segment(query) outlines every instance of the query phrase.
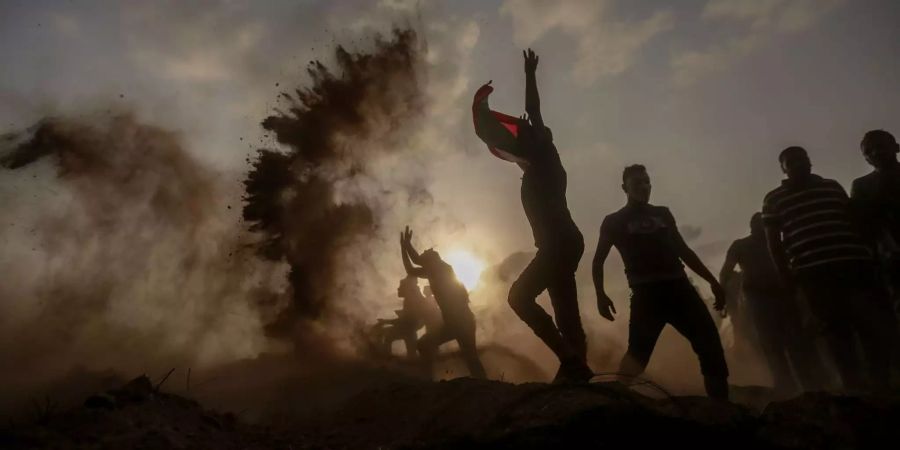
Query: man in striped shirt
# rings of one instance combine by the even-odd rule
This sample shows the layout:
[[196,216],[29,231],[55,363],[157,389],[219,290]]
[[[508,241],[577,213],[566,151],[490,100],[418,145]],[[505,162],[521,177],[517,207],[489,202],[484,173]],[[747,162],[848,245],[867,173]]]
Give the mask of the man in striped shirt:
[[[821,364],[814,342],[806,337],[799,305],[793,292],[784,289],[768,251],[761,213],[755,213],[750,222],[751,232],[749,236],[735,241],[727,251],[719,280],[725,286],[735,275],[735,266],[739,265],[741,269],[741,292],[750,317],[749,322],[756,332],[763,355],[767,361],[776,391],[783,393],[793,393],[798,387],[798,381],[804,391],[818,390],[821,386]],[[734,323],[733,308],[730,314]]]
[[[763,217],[769,249],[782,282],[789,287],[796,285],[805,295],[812,313],[824,326],[824,336],[838,369],[845,388],[856,389],[866,388],[869,381],[875,389],[887,387],[890,371],[890,345],[895,342],[896,331],[889,308],[878,290],[873,258],[851,219],[848,195],[838,182],[812,174],[809,157],[803,147],[788,147],[779,156],[782,170],[787,177],[778,188],[766,195],[763,207]],[[859,357],[854,349],[854,334],[859,336],[872,379],[866,380]]]

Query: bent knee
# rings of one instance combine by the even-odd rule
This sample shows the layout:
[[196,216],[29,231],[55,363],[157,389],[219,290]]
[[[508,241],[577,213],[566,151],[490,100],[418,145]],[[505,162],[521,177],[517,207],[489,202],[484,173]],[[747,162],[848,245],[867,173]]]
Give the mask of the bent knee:
[[508,303],[514,311],[519,311],[528,307],[529,304],[535,302],[535,298],[531,298],[520,282],[515,282],[511,287],[507,299]]

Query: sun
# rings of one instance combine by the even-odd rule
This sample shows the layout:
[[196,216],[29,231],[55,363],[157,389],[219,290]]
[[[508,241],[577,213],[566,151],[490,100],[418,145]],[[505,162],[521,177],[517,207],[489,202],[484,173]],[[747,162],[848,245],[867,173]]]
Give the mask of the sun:
[[452,250],[445,256],[444,260],[453,267],[457,277],[467,290],[472,291],[478,284],[481,275],[485,267],[485,262],[468,251],[464,250]]

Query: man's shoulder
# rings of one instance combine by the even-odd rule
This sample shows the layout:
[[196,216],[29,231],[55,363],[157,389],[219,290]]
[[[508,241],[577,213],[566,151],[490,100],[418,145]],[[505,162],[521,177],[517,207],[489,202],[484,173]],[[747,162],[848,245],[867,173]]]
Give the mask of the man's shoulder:
[[764,197],[764,203],[769,203],[777,198],[786,194],[789,192],[789,188],[783,184],[769,191]]
[[730,248],[731,251],[739,252],[746,248],[747,246],[752,245],[752,236],[745,236],[745,237],[737,239],[733,242]]
[[619,209],[605,216],[603,221],[604,223],[608,222],[612,223],[617,221],[621,219],[626,213],[627,206],[624,206]]
[[876,184],[877,176],[876,172],[873,171],[869,173],[858,178],[854,179],[851,185],[851,192],[856,193],[869,189],[872,186]]
[[601,224],[601,232],[606,233],[616,233],[625,226],[623,225],[627,220],[626,216],[628,215],[627,205],[620,208],[620,209],[605,216]]
[[837,180],[823,177],[819,177],[815,179],[818,184],[823,186],[836,187],[840,187],[842,190],[843,188],[841,185]]

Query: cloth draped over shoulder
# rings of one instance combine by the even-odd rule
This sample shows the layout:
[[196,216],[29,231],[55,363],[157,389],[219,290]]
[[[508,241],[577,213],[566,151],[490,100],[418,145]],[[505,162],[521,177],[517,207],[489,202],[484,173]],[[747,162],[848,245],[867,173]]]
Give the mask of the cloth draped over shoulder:
[[475,94],[472,107],[474,125],[476,134],[487,146],[490,152],[499,158],[507,161],[519,163],[526,162],[524,154],[519,145],[518,137],[523,124],[522,119],[499,112],[491,110],[488,103],[488,97],[494,91],[489,82],[479,88]]

